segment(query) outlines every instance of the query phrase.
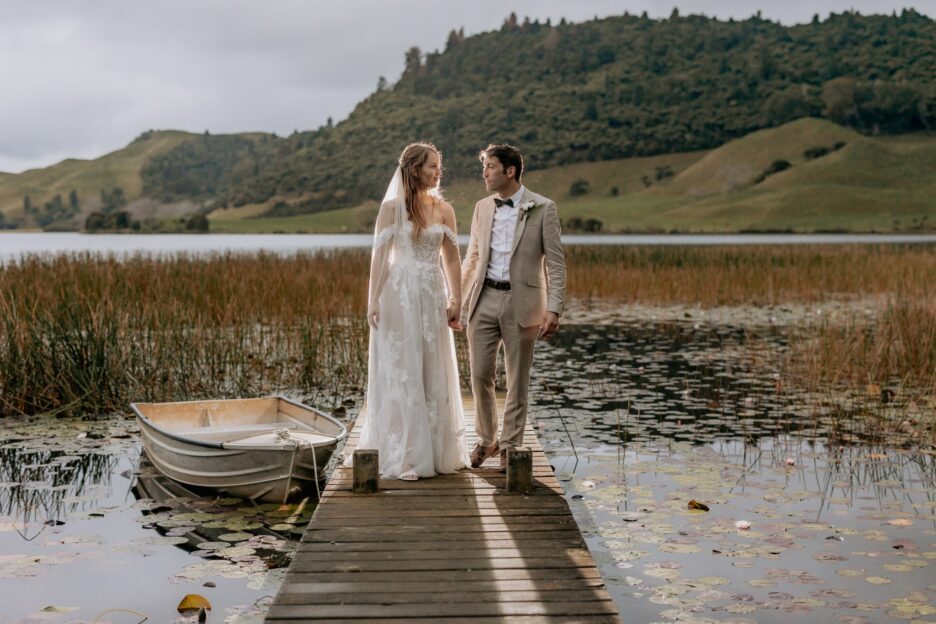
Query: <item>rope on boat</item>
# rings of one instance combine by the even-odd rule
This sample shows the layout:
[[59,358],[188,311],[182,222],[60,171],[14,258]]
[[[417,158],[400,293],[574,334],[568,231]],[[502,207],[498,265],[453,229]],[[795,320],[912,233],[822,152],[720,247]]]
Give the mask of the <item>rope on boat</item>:
[[275,431],[275,439],[277,443],[285,444],[289,442],[293,442],[292,453],[286,486],[284,492],[283,505],[287,502],[291,484],[296,457],[298,450],[306,445],[311,449],[313,461],[314,482],[318,499],[321,500],[321,495],[317,465],[317,461],[314,444],[301,438],[292,436],[288,428],[280,428]]

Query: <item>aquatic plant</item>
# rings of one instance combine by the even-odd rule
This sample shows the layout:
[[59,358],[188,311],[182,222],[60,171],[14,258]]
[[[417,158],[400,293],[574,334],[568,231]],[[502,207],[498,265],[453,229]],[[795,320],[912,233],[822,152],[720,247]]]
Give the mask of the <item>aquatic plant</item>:
[[[367,329],[364,312],[369,252],[363,248],[279,256],[270,253],[117,257],[92,254],[29,256],[0,268],[0,414],[49,412],[93,414],[125,410],[129,401],[240,397],[283,391],[315,400],[326,408],[361,390],[366,373]],[[790,357],[790,373],[820,380],[882,383],[905,378],[910,385],[934,388],[936,328],[927,277],[936,273],[936,255],[929,246],[829,246],[673,247],[584,246],[567,248],[569,299],[587,303],[712,306],[773,305],[820,302],[835,297],[881,297],[889,301],[881,314],[853,321],[821,323],[791,337],[791,353],[809,357]],[[463,336],[456,340],[461,371],[467,371],[467,350]]]

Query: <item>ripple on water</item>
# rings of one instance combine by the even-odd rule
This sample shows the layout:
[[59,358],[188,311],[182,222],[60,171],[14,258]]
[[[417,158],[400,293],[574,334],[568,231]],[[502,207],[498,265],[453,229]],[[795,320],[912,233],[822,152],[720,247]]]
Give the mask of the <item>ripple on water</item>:
[[[780,387],[778,364],[786,348],[784,332],[765,323],[752,341],[750,326],[725,322],[709,323],[685,320],[665,322],[624,320],[599,326],[566,325],[556,340],[537,348],[531,406],[538,432],[612,592],[630,621],[787,622],[792,614],[810,621],[879,621],[886,617],[913,619],[936,615],[936,588],[929,573],[936,553],[936,468],[931,450],[913,448],[913,441],[897,432],[887,439],[868,430],[875,422],[862,417],[859,396],[851,413],[820,404],[819,398]],[[709,512],[689,509],[690,499],[705,503]]]

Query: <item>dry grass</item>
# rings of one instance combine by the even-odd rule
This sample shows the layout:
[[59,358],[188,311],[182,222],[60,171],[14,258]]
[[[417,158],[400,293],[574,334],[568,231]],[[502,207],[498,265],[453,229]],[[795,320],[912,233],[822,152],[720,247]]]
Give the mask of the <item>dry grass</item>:
[[[276,390],[316,396],[326,404],[362,387],[366,374],[367,325],[363,319],[369,254],[366,250],[342,250],[285,257],[267,254],[117,259],[90,255],[32,258],[0,269],[0,413],[72,411],[91,414],[124,409],[133,400],[180,400],[204,397],[254,396]],[[931,247],[867,246],[843,247],[589,247],[569,248],[569,297],[649,304],[758,305],[822,301],[835,296],[886,295],[891,303],[874,321],[855,320],[821,327],[795,338],[790,373],[829,383],[898,380],[936,388],[936,314],[928,276],[936,275],[936,254]],[[465,359],[464,343],[459,341],[459,358]]]
[[936,253],[932,246],[857,245],[792,246],[674,247],[587,246],[570,248],[567,253],[569,268],[569,295],[582,299],[610,299],[625,303],[638,303],[654,305],[687,304],[709,307],[725,305],[775,305],[784,303],[825,301],[832,297],[882,295],[901,292],[916,293],[928,282],[927,276],[936,275]]
[[838,298],[883,297],[888,303],[877,315],[855,315],[797,331],[792,335],[788,375],[810,383],[830,384],[901,383],[936,395],[936,297],[932,279],[936,272],[936,251],[931,245],[828,245],[822,246],[654,247],[581,247],[568,249],[570,296],[582,299],[599,299],[650,305],[690,304],[703,307],[816,303]]
[[0,278],[0,412],[37,412],[66,410],[92,413],[123,409],[132,400],[180,400],[208,396],[250,396],[283,389],[336,397],[338,386],[361,385],[366,367],[366,326],[363,319],[367,256],[362,250],[284,257],[267,254],[155,259],[136,257],[125,261],[91,256],[35,258],[2,269]]
[[819,326],[796,331],[791,340],[791,354],[787,366],[788,374],[800,384],[811,388],[844,386],[859,387],[866,383],[869,395],[893,392],[895,387],[914,395],[936,396],[936,296],[923,292],[891,295],[884,309],[870,318],[856,314],[836,322],[825,321]]

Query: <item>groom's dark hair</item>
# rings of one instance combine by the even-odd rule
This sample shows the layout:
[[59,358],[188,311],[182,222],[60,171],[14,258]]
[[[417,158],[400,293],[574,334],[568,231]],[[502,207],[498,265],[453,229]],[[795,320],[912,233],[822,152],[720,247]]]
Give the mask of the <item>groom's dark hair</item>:
[[479,153],[479,160],[483,160],[485,156],[496,157],[503,166],[505,173],[507,168],[511,166],[515,167],[515,172],[514,176],[517,182],[520,182],[524,166],[521,151],[515,147],[507,144],[491,144]]

